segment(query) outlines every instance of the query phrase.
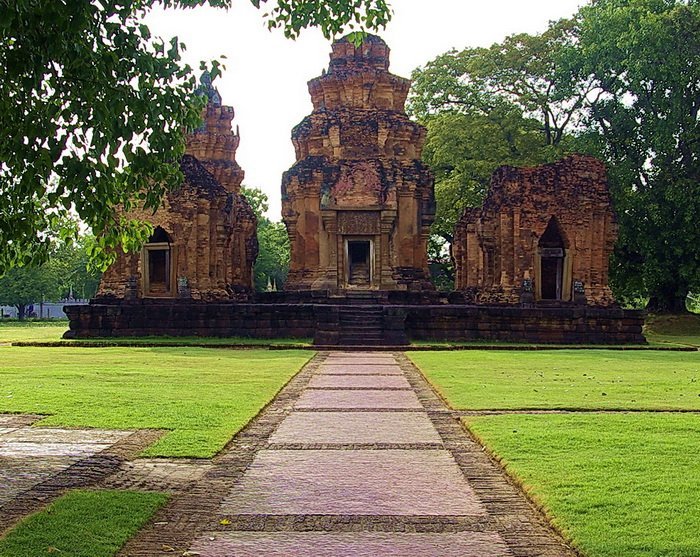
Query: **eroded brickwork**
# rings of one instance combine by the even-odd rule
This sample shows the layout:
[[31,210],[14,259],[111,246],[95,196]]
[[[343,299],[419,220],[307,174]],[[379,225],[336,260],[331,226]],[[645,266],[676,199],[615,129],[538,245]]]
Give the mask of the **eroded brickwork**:
[[333,43],[329,71],[308,83],[314,110],[291,132],[298,162],[283,176],[282,189],[283,216],[291,241],[291,266],[286,285],[287,290],[318,289],[336,291],[345,289],[412,290],[431,288],[427,265],[427,241],[435,210],[432,174],[419,159],[426,134],[424,128],[409,120],[403,108],[411,81],[389,73],[389,48],[379,37],[368,35],[361,46],[356,47],[345,38]]
[[555,163],[533,168],[502,167],[494,174],[487,198],[481,209],[467,209],[456,227],[453,250],[456,266],[456,289],[466,291],[474,302],[487,304],[552,303],[574,302],[594,306],[610,306],[615,303],[608,283],[609,260],[617,235],[617,223],[611,205],[605,165],[593,157],[574,155]]
[[200,91],[209,98],[203,126],[187,138],[187,153],[180,162],[185,179],[181,187],[167,194],[160,209],[154,214],[150,211],[130,211],[128,217],[150,222],[157,231],[141,253],[119,254],[117,260],[103,275],[97,297],[132,300],[144,298],[180,298],[202,300],[246,299],[253,290],[252,270],[258,251],[255,215],[239,188],[245,174],[234,159],[240,136],[232,131],[233,108],[222,105],[218,92],[206,81]]

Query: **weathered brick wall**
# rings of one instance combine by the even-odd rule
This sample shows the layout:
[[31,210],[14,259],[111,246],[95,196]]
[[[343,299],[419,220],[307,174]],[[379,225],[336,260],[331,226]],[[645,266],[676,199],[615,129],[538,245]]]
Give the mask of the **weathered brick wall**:
[[283,304],[268,305],[260,304],[174,301],[170,300],[143,300],[135,303],[94,303],[84,306],[66,306],[70,322],[70,328],[66,338],[117,337],[159,336],[174,336],[276,338],[313,338],[316,324],[312,305]]
[[616,220],[611,204],[605,166],[593,157],[574,155],[552,164],[531,168],[502,167],[494,174],[487,198],[481,209],[467,209],[456,227],[453,250],[456,266],[456,289],[473,291],[476,303],[517,304],[522,301],[523,283],[527,278],[532,281],[533,298],[537,301],[539,287],[538,243],[553,218],[560,232],[566,253],[562,302],[572,301],[575,296],[573,285],[575,281],[582,283],[586,304],[594,306],[609,306],[614,304],[608,281],[608,265],[617,234]]
[[[70,320],[69,338],[148,336],[248,337],[257,338],[315,338],[324,344],[331,344],[340,337],[338,312],[349,307],[334,305],[330,298],[298,303],[202,303],[178,300],[144,300],[133,303],[101,303],[97,301],[85,306],[66,306],[65,310]],[[644,312],[607,308],[536,308],[473,306],[453,304],[431,305],[393,305],[382,305],[385,344],[399,344],[407,340],[461,341],[480,340],[541,343],[604,344],[645,343],[642,331]]]
[[409,337],[413,340],[469,341],[476,340],[543,343],[592,344],[646,344],[642,331],[644,320],[644,312],[614,308],[593,308],[589,307],[567,308],[537,308],[447,305],[442,306],[407,307],[406,328]]
[[369,35],[361,46],[356,47],[346,39],[334,42],[328,71],[308,84],[314,111],[293,129],[292,136],[298,162],[283,176],[282,189],[283,218],[291,240],[291,264],[285,289],[325,289],[336,291],[345,287],[347,264],[343,238],[362,237],[372,241],[374,246],[372,288],[382,290],[431,289],[427,264],[427,241],[435,210],[432,174],[420,160],[426,130],[408,118],[404,107],[411,81],[389,73],[389,48],[380,38]]

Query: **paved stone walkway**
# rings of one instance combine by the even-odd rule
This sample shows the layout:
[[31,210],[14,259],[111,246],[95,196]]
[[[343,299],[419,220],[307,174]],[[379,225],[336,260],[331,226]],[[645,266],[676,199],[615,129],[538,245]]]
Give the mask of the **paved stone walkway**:
[[159,436],[161,432],[142,432],[89,429],[37,428],[29,427],[44,416],[34,415],[0,415],[0,533],[10,527],[23,516],[40,508],[68,489],[91,486],[114,473],[121,463],[134,456]]
[[143,532],[123,549],[121,556],[193,555],[202,557],[257,556],[349,556],[572,557],[570,550],[465,431],[403,354],[376,353],[364,354],[335,352],[319,354],[280,394],[266,410],[245,428],[219,458],[167,506]]

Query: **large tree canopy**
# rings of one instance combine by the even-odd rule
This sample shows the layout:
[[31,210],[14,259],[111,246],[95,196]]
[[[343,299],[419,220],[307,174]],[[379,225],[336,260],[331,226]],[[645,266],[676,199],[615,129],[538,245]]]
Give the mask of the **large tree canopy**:
[[590,6],[582,8],[577,19],[577,42],[566,49],[565,55],[581,79],[592,80],[599,92],[589,112],[589,140],[593,140],[600,154],[608,162],[621,226],[621,236],[616,249],[613,277],[619,291],[631,296],[642,294],[650,297],[650,309],[661,311],[684,311],[688,292],[700,289],[700,97],[700,3],[694,0],[599,0]]
[[[0,0],[0,205],[0,274],[10,267],[45,260],[52,240],[48,233],[68,212],[75,212],[95,233],[98,246],[132,248],[148,235],[146,225],[114,218],[115,206],[157,208],[166,189],[177,185],[182,180],[177,162],[184,152],[184,134],[199,124],[203,101],[194,94],[197,83],[191,67],[180,63],[181,45],[176,38],[167,43],[151,35],[142,17],[155,3],[169,7],[190,8],[205,4],[225,8],[231,0]],[[286,35],[294,38],[305,26],[319,26],[327,37],[350,25],[372,29],[385,24],[390,14],[385,0],[272,0],[264,5],[269,26],[283,28]],[[214,61],[211,73],[215,78],[220,68]],[[250,1],[260,8],[260,0]]]
[[501,165],[534,165],[556,160],[564,153],[572,133],[580,124],[583,106],[587,105],[591,82],[570,80],[567,69],[559,62],[559,48],[572,40],[573,21],[563,20],[555,23],[542,35],[518,34],[488,48],[468,48],[462,51],[449,51],[413,72],[413,85],[409,101],[409,112],[427,126],[429,131],[423,157],[436,174],[437,213],[432,232],[451,242],[454,227],[465,207],[481,205],[492,174]]
[[434,231],[447,239],[464,206],[479,206],[491,172],[501,164],[526,165],[543,163],[575,150],[597,155],[608,163],[612,192],[621,227],[611,272],[615,293],[624,298],[650,297],[650,309],[683,311],[689,291],[700,291],[700,109],[700,3],[696,0],[594,0],[572,19],[553,22],[542,35],[514,35],[491,47],[448,52],[415,71],[410,108],[429,128],[424,158],[436,173],[437,216]]

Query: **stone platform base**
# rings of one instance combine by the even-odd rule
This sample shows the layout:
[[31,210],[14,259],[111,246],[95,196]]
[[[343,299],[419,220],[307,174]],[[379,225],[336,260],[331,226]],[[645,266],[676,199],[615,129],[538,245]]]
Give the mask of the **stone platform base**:
[[327,300],[323,303],[206,303],[178,300],[143,300],[133,303],[92,301],[89,305],[64,307],[71,324],[65,338],[168,336],[279,338],[313,338],[316,345],[404,345],[413,340],[452,341],[471,341],[475,340],[544,343],[591,344],[642,344],[646,342],[642,332],[644,312],[614,308],[564,307],[546,307],[538,308],[479,306],[460,304],[425,305],[381,304],[351,305]]

